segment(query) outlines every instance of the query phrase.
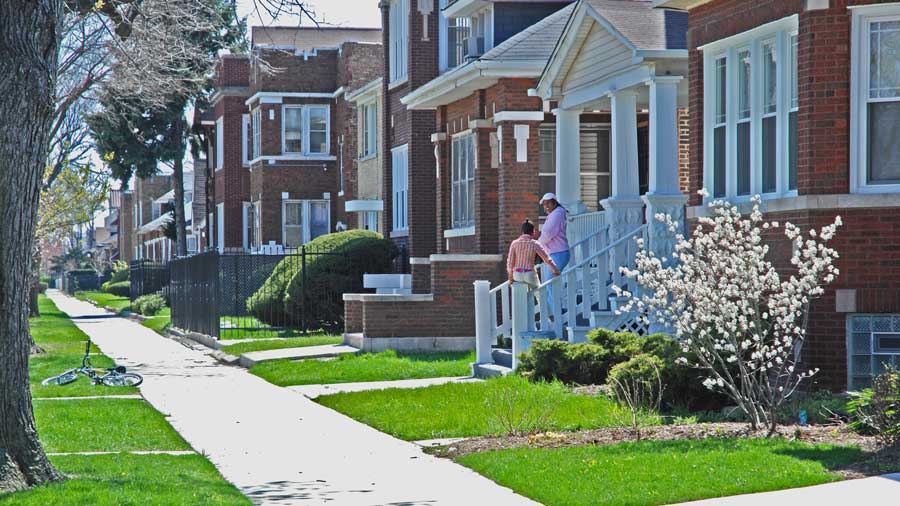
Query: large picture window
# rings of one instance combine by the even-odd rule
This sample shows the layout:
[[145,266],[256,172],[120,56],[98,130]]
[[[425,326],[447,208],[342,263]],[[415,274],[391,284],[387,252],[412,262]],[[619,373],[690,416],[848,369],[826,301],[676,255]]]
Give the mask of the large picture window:
[[852,191],[863,192],[900,192],[900,122],[900,7],[893,5],[874,5],[853,10],[853,19],[854,77],[851,81],[853,105],[851,130],[854,134],[851,151],[855,153],[851,181]]
[[330,128],[329,107],[321,105],[284,105],[282,109],[282,150],[284,154],[317,155],[327,155],[330,151],[330,140],[329,136]]
[[475,145],[475,134],[466,134],[452,139],[452,196],[451,200],[452,214],[452,228],[462,228],[474,226],[475,172],[476,168]]
[[748,198],[752,195],[783,196],[797,190],[797,112],[800,108],[797,80],[797,16],[792,16],[737,35],[703,46],[705,58],[704,184],[715,198]]
[[393,231],[403,231],[408,230],[408,144],[392,149],[392,189]]
[[329,200],[284,200],[282,211],[282,225],[283,247],[290,249],[297,248],[319,236],[329,233],[330,229],[330,211]]
[[410,0],[394,0],[390,2],[389,33],[389,49],[390,83],[403,81],[408,76],[409,30]]

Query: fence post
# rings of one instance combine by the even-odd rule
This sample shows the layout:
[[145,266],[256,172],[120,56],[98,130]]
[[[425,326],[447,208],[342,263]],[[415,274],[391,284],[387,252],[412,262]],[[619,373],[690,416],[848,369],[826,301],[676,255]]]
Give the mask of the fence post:
[[492,324],[491,311],[496,311],[496,308],[491,307],[490,300],[490,282],[485,280],[474,281],[475,326],[476,338],[476,363],[481,364],[492,363],[491,349],[493,333]]
[[307,317],[306,295],[307,283],[306,258],[306,250],[305,245],[301,245],[301,321],[301,328],[303,335],[307,335],[308,330],[307,325],[308,324]]
[[516,282],[511,284],[512,308],[512,364],[513,371],[518,366],[518,355],[528,350],[528,342],[521,334],[529,330],[528,287],[527,283]]

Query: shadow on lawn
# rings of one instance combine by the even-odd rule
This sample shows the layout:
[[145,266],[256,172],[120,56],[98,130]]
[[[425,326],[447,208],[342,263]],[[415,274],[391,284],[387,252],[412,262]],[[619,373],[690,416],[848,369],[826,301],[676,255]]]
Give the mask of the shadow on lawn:
[[829,446],[831,447],[813,448],[790,448],[780,449],[773,452],[774,453],[791,457],[797,459],[812,461],[820,463],[823,467],[831,471],[843,470],[854,464],[861,463],[873,455],[857,447],[837,446]]

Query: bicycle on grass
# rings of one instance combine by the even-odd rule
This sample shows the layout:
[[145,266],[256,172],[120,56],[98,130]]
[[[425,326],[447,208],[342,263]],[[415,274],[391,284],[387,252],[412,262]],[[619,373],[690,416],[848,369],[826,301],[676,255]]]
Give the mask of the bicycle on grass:
[[64,385],[69,384],[77,380],[80,374],[87,376],[94,384],[108,386],[136,386],[141,384],[143,380],[142,376],[134,373],[128,373],[123,365],[105,369],[96,369],[91,365],[90,356],[91,341],[89,339],[86,344],[85,355],[82,362],[82,367],[68,370],[59,375],[48,378],[42,381],[42,385]]

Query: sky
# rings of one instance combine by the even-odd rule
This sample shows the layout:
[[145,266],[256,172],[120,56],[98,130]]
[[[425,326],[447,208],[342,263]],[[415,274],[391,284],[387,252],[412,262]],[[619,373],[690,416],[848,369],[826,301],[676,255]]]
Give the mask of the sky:
[[[354,27],[381,27],[381,16],[378,7],[378,0],[305,0],[320,22],[339,26]],[[254,26],[263,25],[296,26],[300,20],[300,16],[281,16],[273,21],[262,7],[255,8],[254,0],[237,0],[239,16],[248,16],[248,26]],[[302,19],[302,25],[308,25],[312,23],[307,19]],[[262,2],[271,2],[274,0],[258,0]]]

